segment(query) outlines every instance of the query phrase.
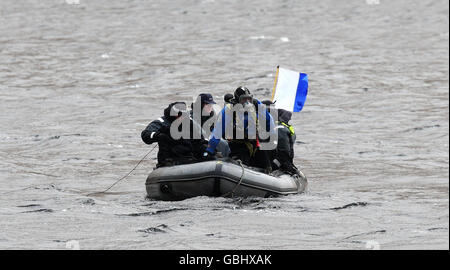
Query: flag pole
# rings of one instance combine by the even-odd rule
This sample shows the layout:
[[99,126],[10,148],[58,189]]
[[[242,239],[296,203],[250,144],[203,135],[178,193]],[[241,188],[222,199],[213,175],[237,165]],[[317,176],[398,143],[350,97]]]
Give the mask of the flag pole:
[[277,84],[277,82],[279,71],[279,66],[278,64],[275,78],[275,80],[273,89],[271,101],[273,102],[274,97]]

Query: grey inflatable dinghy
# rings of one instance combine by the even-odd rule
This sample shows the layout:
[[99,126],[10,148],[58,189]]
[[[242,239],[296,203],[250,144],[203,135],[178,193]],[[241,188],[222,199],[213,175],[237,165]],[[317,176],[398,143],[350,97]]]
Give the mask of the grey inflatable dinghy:
[[149,198],[160,200],[182,200],[188,198],[199,196],[233,196],[246,197],[250,196],[261,197],[268,197],[280,195],[296,194],[305,191],[307,184],[307,180],[302,172],[300,177],[295,177],[275,171],[272,175],[264,174],[261,169],[247,167],[235,162],[231,162],[228,160],[216,160],[191,164],[163,167],[154,169],[147,178],[146,185],[147,194]]

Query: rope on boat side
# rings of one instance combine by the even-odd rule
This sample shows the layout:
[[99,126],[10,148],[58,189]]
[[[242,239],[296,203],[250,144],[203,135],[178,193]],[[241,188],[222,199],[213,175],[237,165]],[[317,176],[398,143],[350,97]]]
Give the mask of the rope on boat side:
[[225,197],[229,195],[230,194],[231,194],[233,198],[234,193],[236,190],[240,185],[243,179],[244,173],[245,173],[245,169],[241,161],[242,160],[237,160],[237,162],[238,162],[242,169],[242,173],[240,177],[239,181],[233,189],[232,191],[228,192],[223,195]]

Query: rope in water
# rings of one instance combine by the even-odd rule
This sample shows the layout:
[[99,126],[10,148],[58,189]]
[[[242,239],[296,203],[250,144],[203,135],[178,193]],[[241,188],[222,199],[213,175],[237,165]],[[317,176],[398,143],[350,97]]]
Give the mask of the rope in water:
[[105,190],[100,192],[95,192],[87,194],[86,196],[90,196],[94,194],[100,194],[105,193],[111,189],[111,188],[124,179],[130,175],[139,165],[156,147],[157,145],[156,143],[155,146],[143,157],[131,171],[124,176],[118,180]]

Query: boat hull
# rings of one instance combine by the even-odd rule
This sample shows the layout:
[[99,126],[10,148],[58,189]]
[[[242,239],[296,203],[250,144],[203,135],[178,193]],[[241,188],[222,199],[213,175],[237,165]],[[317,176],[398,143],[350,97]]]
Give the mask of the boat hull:
[[266,197],[302,193],[307,187],[307,179],[301,172],[301,177],[292,177],[286,174],[281,174],[277,177],[265,174],[257,169],[245,167],[235,163],[219,160],[198,163],[157,168],[151,172],[146,181],[146,188],[148,197],[153,199],[162,200],[182,200],[188,198],[199,196],[232,196],[247,197],[251,196],[258,197]]

